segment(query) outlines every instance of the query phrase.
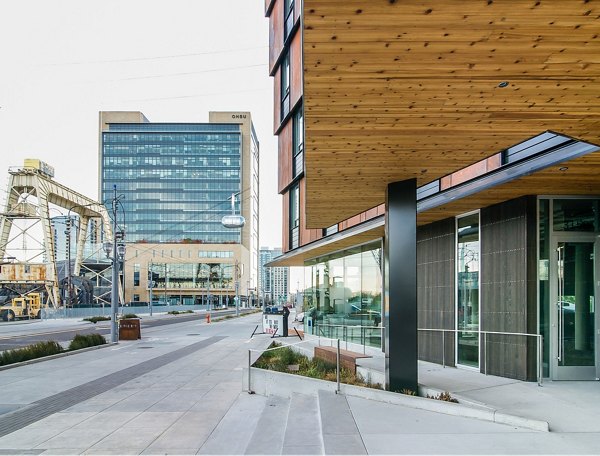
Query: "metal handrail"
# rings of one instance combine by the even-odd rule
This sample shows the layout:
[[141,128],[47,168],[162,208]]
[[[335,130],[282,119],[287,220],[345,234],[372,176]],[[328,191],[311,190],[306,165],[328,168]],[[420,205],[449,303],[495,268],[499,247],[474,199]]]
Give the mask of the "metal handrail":
[[543,336],[539,334],[508,332],[477,330],[455,329],[427,328],[418,328],[418,331],[424,331],[441,332],[443,333],[442,340],[442,364],[444,368],[446,367],[445,358],[445,333],[450,332],[454,333],[463,332],[482,334],[484,335],[484,374],[487,375],[488,360],[487,357],[487,344],[488,340],[487,336],[490,334],[495,335],[524,336],[529,337],[535,337],[537,341],[537,380],[538,386],[541,386],[543,381],[542,363],[543,351]]
[[366,353],[366,337],[365,330],[376,330],[381,331],[382,346],[383,344],[383,338],[385,327],[381,326],[372,326],[352,325],[330,324],[318,324],[313,326],[320,329],[318,330],[325,336],[322,328],[326,327],[329,328],[342,328],[342,340],[344,340],[346,344],[346,351],[348,348],[348,328],[350,328],[353,333],[355,329],[360,328],[361,333],[360,336],[361,345],[363,346],[363,354]]

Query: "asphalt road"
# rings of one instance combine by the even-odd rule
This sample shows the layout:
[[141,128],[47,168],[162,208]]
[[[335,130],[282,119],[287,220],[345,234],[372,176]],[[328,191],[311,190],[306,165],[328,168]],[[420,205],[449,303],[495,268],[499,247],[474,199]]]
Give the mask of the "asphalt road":
[[[41,330],[37,329],[34,321],[30,324],[21,324],[19,327],[20,331],[16,334],[6,335],[2,335],[2,329],[9,328],[14,329],[15,322],[2,323],[0,326],[0,352],[26,346],[37,342],[46,341],[55,341],[64,344],[71,341],[77,334],[88,334],[97,333],[106,336],[110,335],[110,321],[105,321],[94,324],[82,321],[78,324],[65,328],[60,328]],[[142,317],[141,322],[141,329],[154,327],[197,320],[205,320],[205,313],[195,313],[193,314],[169,315],[156,316],[151,319]],[[212,319],[235,314],[235,309],[228,310],[212,311]],[[241,309],[240,314],[248,313],[249,312]]]

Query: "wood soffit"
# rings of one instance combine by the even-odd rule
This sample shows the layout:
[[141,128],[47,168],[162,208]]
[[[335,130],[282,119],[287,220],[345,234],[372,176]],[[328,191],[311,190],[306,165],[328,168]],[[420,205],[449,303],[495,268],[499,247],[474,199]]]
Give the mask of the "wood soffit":
[[[551,130],[600,145],[600,2],[592,0],[537,1],[529,0],[459,2],[454,0],[419,1],[411,0],[304,0],[304,64],[305,146],[307,190],[306,204],[307,226],[313,228],[326,227],[383,203],[388,183],[413,178],[423,185],[547,130]],[[556,192],[562,184],[557,175],[549,174],[546,179],[556,179]],[[506,87],[498,87],[503,80],[509,83]]]

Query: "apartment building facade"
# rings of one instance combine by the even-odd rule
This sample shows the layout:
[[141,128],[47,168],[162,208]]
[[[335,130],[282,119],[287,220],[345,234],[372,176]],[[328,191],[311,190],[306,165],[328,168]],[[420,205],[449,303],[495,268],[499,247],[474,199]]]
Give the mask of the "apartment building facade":
[[[305,266],[305,327],[358,326],[372,332],[368,341],[386,352],[388,389],[417,388],[417,359],[518,379],[595,379],[600,377],[600,319],[595,304],[599,290],[600,182],[595,176],[600,168],[599,135],[593,121],[599,113],[591,88],[598,80],[599,70],[583,49],[600,51],[599,41],[586,32],[599,25],[582,3],[566,2],[560,12],[548,5],[438,2],[366,2],[355,0],[341,4],[318,0],[265,0],[265,11],[270,23],[270,74],[275,79],[274,132],[279,138],[279,190],[283,197],[283,254],[273,265]],[[577,26],[561,19],[566,13]],[[577,68],[567,65],[568,60],[581,63]]]

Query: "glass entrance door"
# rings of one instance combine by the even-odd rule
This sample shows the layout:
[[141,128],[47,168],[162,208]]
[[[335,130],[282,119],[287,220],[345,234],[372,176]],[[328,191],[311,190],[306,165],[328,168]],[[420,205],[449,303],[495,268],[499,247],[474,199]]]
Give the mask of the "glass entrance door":
[[556,380],[592,380],[598,377],[598,332],[600,328],[598,312],[596,310],[596,302],[598,283],[596,256],[598,242],[588,236],[567,239],[559,238],[555,242],[554,283],[555,310],[551,312],[553,332],[552,336],[553,367],[552,378]]

